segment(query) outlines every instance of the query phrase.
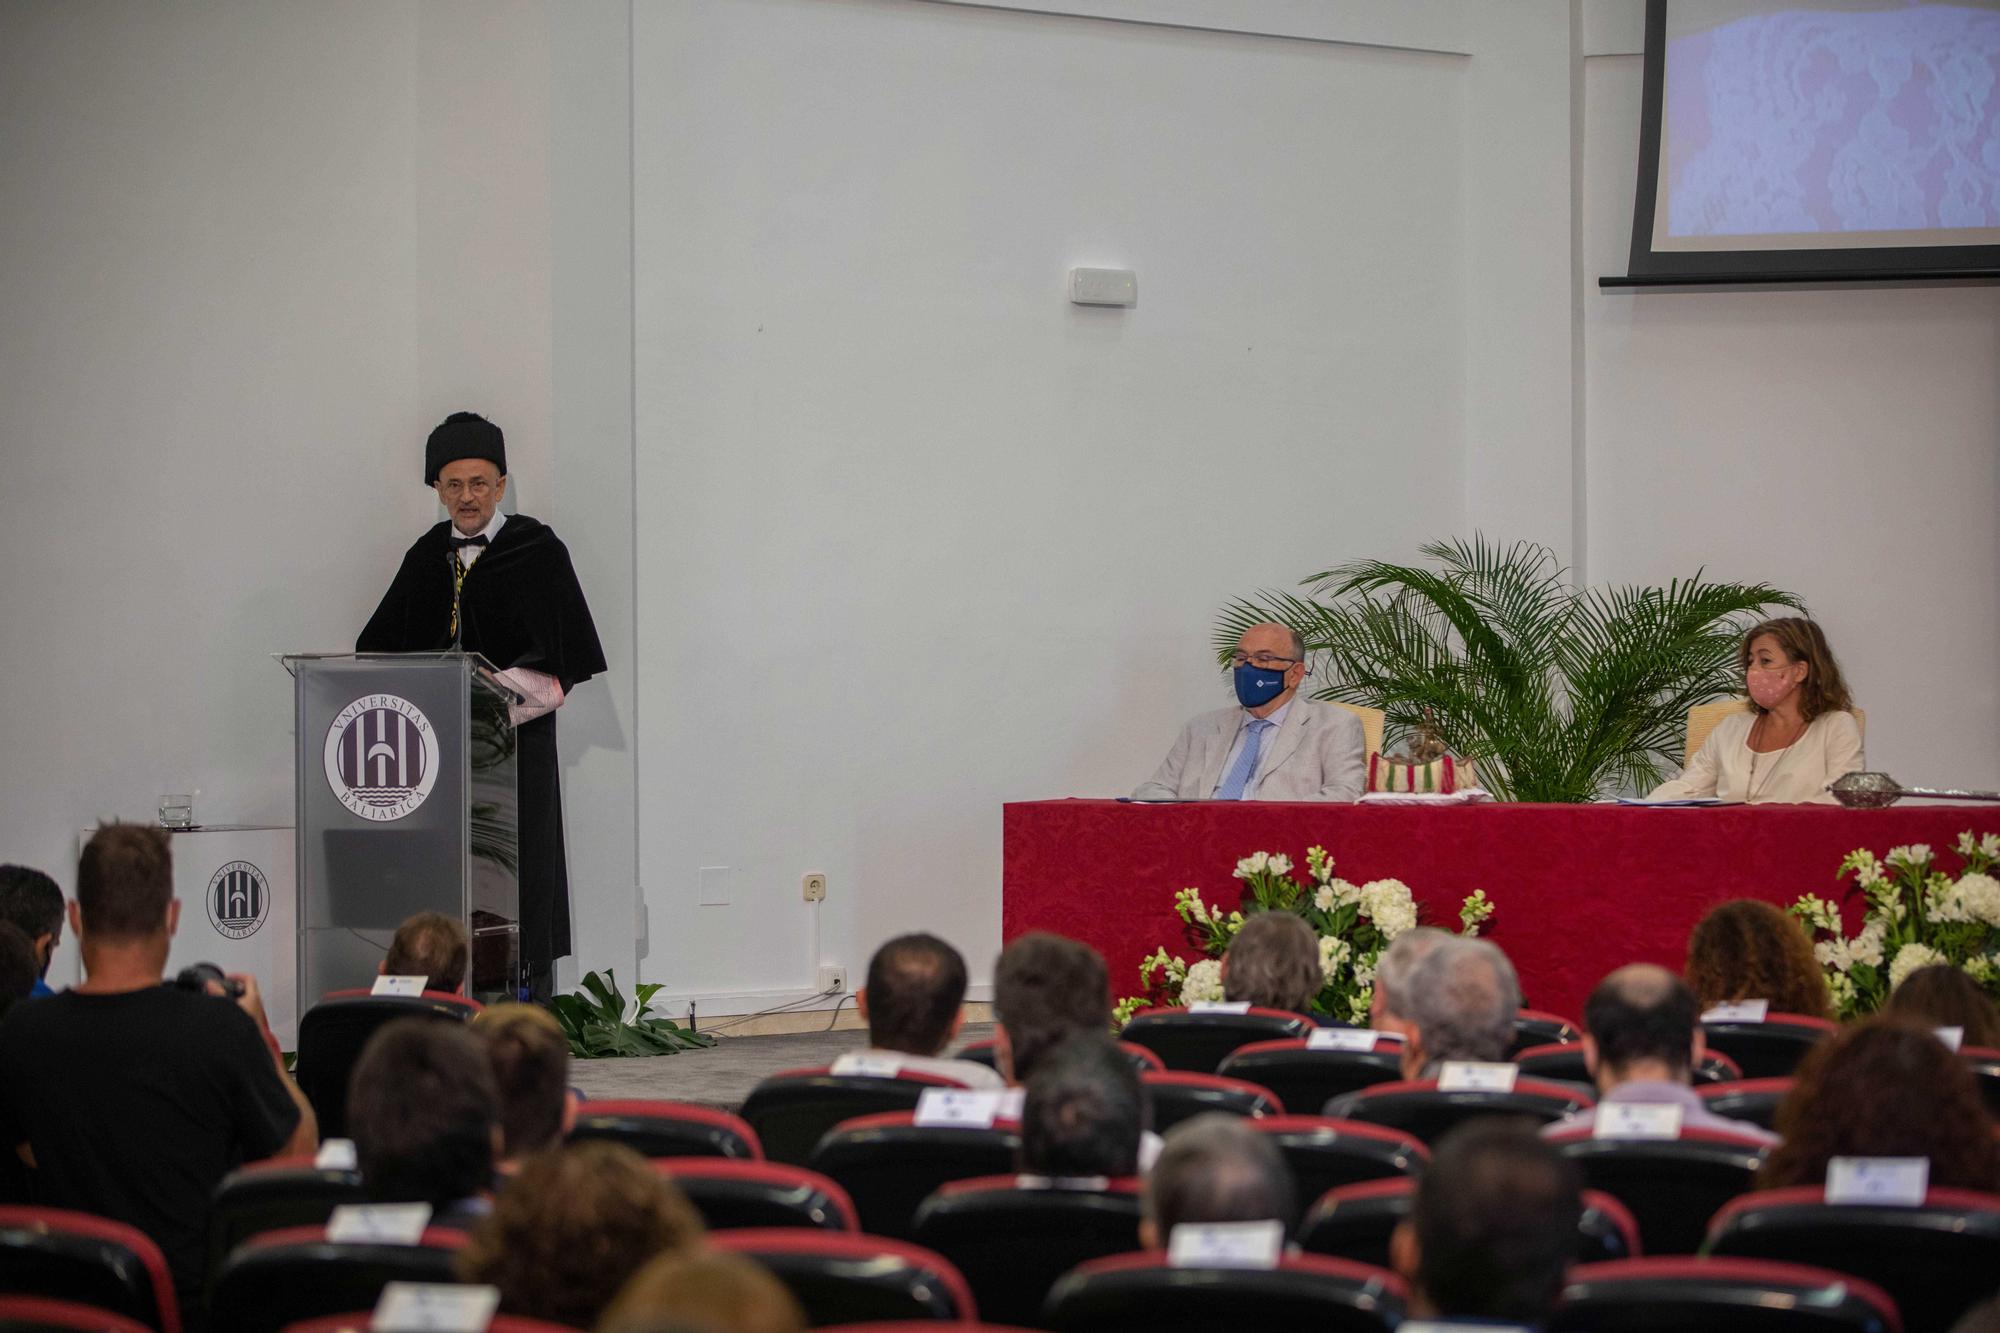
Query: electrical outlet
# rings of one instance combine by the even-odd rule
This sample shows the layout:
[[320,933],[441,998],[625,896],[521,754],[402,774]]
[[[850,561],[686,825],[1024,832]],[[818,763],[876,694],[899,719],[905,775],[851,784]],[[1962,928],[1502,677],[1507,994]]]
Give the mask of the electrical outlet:
[[802,877],[803,900],[809,903],[816,903],[825,900],[827,888],[827,879],[825,874],[820,872],[811,872]]
[[830,992],[844,995],[847,990],[846,968],[838,965],[821,965],[818,970],[818,978],[819,990],[823,993]]

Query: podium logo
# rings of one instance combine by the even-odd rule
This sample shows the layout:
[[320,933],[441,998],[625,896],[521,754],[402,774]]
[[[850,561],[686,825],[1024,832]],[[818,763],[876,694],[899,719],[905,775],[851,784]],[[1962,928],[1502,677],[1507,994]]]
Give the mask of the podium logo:
[[212,877],[207,890],[207,909],[212,925],[219,934],[231,939],[242,939],[254,934],[267,919],[270,902],[270,889],[266,877],[254,864],[244,861],[232,861],[219,868]]
[[409,701],[394,695],[373,694],[356,699],[337,714],[329,728],[324,746],[324,768],[331,791],[351,813],[370,821],[387,822],[401,819],[419,808],[431,792],[436,777],[438,748],[434,730],[424,713]]

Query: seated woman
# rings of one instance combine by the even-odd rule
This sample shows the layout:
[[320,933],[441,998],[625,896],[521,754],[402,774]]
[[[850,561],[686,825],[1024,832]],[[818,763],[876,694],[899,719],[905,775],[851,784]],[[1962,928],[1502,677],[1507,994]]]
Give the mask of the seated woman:
[[1767,1158],[1757,1180],[1760,1189],[1823,1184],[1829,1161],[1836,1156],[1923,1157],[1930,1161],[1929,1184],[1991,1191],[2000,1186],[2000,1151],[1972,1071],[1926,1028],[1893,1018],[1879,1017],[1846,1029],[1814,1049],[1800,1066],[1794,1087],[1779,1108],[1775,1126],[1783,1141]]
[[1685,975],[1703,1010],[1734,1001],[1766,1000],[1773,1012],[1795,1013],[1818,1018],[1832,1018],[1829,990],[1802,923],[1767,902],[1740,898],[1717,905],[1699,921],[1689,937]]
[[1744,711],[1722,719],[1689,761],[1682,776],[1654,788],[1651,798],[1717,797],[1726,801],[1753,803],[1834,802],[1827,784],[1849,772],[1866,768],[1862,738],[1847,689],[1821,629],[1809,619],[1790,617],[1764,621],[1747,632],[1738,655],[1748,697]]
[[1965,1047],[2000,1048],[2000,1013],[1975,981],[1957,967],[1947,964],[1937,964],[1914,970],[1897,986],[1882,1012],[1933,1028],[1959,1027]]
[[1250,916],[1228,946],[1220,967],[1225,1000],[1307,1015],[1325,981],[1318,938],[1304,919],[1288,911],[1265,911]]

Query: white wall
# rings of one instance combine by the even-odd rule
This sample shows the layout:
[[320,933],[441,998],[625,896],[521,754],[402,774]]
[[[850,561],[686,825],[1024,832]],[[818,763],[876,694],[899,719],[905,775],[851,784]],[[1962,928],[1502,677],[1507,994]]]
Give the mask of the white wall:
[[1637,165],[1641,72],[1634,31],[1608,28],[1585,65],[1583,200],[1585,351],[1580,374],[1587,404],[1589,570],[1594,581],[1661,581],[1705,567],[1714,578],[1765,580],[1803,595],[1827,633],[1868,721],[1868,761],[1910,783],[2000,788],[2000,593],[2000,289],[1988,286],[1878,289],[1600,292],[1596,276],[1626,272]]

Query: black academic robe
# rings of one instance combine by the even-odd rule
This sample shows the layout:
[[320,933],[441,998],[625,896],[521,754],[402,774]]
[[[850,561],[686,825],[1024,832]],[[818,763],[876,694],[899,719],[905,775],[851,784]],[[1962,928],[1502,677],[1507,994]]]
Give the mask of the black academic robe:
[[[604,655],[566,547],[546,525],[531,517],[512,514],[466,574],[461,591],[461,647],[481,654],[501,670],[523,666],[557,678],[565,692],[606,669]],[[528,722],[518,729],[519,851],[522,959],[533,969],[546,969],[554,958],[570,953],[571,933],[554,712]],[[410,547],[387,593],[356,642],[360,652],[426,651],[451,648],[452,575],[449,540],[454,534],[451,523],[439,522]]]

